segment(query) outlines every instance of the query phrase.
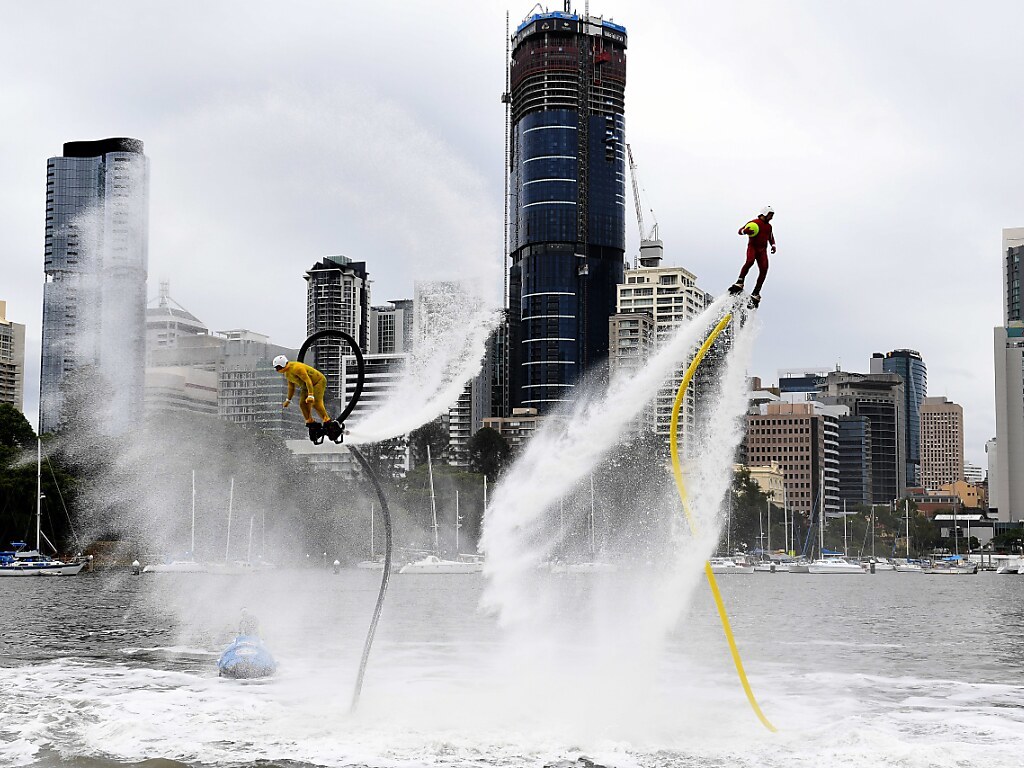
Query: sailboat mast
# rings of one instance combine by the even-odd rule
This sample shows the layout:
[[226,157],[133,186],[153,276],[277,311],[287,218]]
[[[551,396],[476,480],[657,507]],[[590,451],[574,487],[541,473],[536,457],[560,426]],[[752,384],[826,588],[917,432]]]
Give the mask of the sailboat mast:
[[192,473],[192,508],[191,531],[190,554],[191,559],[195,560],[195,477],[195,471],[193,468]]
[[596,541],[595,518],[595,499],[593,475],[590,475],[590,494],[591,492],[589,525],[590,531],[590,546],[592,558],[596,557]]
[[254,519],[254,515],[250,516],[249,537],[247,557],[247,561],[250,565],[252,561],[252,549],[253,535]]
[[432,518],[432,524],[434,536],[434,546],[435,554],[439,549],[439,541],[437,515],[435,494],[432,470],[432,459],[429,445],[427,445],[428,471],[429,482],[431,502]]
[[227,524],[227,533],[225,551],[225,563],[227,563],[229,555],[232,517],[233,499],[233,490],[234,480],[232,476],[230,481],[229,502],[229,506]]
[[769,558],[770,560],[771,544],[771,536],[770,538],[771,525],[770,518],[771,504],[770,500],[766,500],[766,526],[767,530],[766,547],[769,553]]
[[789,525],[788,514],[788,499],[784,485],[783,490],[784,532],[784,548],[788,554],[791,550],[790,543]]
[[370,508],[370,556],[371,560],[375,558],[374,523],[374,507],[372,502]]
[[910,542],[909,519],[909,499],[905,499],[905,510],[906,532],[906,555],[909,560],[910,557]]
[[37,553],[41,551],[40,547],[41,543],[41,501],[42,497],[41,486],[41,439],[37,437],[37,494],[36,535],[36,541],[35,548]]
[[459,500],[459,492],[457,488],[455,491],[455,551],[457,555],[460,548],[460,540],[459,533],[461,525],[460,521]]
[[843,552],[844,556],[848,556],[847,520],[846,510],[846,498],[843,501]]

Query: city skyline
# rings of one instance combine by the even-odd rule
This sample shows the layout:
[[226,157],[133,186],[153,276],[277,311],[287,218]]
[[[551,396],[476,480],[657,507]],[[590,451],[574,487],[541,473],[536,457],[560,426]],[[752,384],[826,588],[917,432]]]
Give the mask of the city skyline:
[[[26,325],[26,411],[35,419],[42,286],[43,168],[65,141],[127,135],[145,140],[151,162],[150,296],[167,276],[184,303],[213,327],[251,327],[288,346],[302,341],[304,321],[302,271],[325,255],[340,254],[372,264],[375,297],[404,296],[413,278],[447,278],[469,271],[489,281],[500,304],[505,9],[514,28],[531,8],[509,4],[454,5],[473,32],[448,28],[431,9],[340,9],[326,3],[303,3],[300,11],[253,3],[244,17],[227,3],[210,3],[201,25],[177,16],[171,4],[153,3],[151,21],[142,22],[113,1],[73,32],[51,24],[63,4],[28,9],[1,31],[4,62],[33,61],[31,51],[44,47],[53,54],[12,85],[12,118],[3,155],[4,293],[9,316]],[[687,10],[607,1],[590,7],[629,29],[629,133],[648,207],[655,209],[666,246],[666,264],[690,269],[716,295],[732,280],[742,254],[735,227],[767,201],[775,205],[779,249],[765,288],[760,338],[750,373],[769,380],[780,367],[818,365],[864,372],[873,351],[916,348],[929,363],[929,395],[946,396],[964,405],[968,461],[984,466],[984,442],[995,434],[990,330],[1001,322],[1000,230],[1024,223],[1024,211],[1013,189],[1015,105],[1004,97],[1022,58],[996,37],[1022,13],[1011,5],[951,10],[940,18],[871,2],[837,11],[738,2]],[[85,41],[114,20],[124,34],[105,57],[81,57]],[[349,32],[372,24],[385,25],[398,42],[385,56],[375,41]],[[165,59],[150,53],[164,34],[192,53]],[[280,25],[301,17],[302,36],[283,42]],[[627,216],[627,260],[637,249],[638,232]],[[871,42],[872,60],[863,59],[864,39]]]

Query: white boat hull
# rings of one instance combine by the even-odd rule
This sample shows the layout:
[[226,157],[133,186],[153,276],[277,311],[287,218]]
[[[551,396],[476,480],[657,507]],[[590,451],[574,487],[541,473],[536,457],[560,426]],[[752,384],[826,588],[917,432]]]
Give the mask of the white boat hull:
[[432,555],[418,561],[404,565],[399,569],[398,574],[422,574],[426,575],[445,574],[469,574],[482,572],[483,564],[479,562],[467,562],[442,559]]
[[208,569],[205,564],[198,563],[191,561],[174,561],[170,563],[163,563],[147,565],[143,569],[142,573],[206,573]]
[[808,567],[810,574],[863,574],[866,572],[860,565],[840,559],[834,560],[820,560],[811,562]]
[[48,576],[75,576],[83,570],[85,563],[67,563],[55,562],[50,564],[13,564],[5,566],[0,566],[0,577]]

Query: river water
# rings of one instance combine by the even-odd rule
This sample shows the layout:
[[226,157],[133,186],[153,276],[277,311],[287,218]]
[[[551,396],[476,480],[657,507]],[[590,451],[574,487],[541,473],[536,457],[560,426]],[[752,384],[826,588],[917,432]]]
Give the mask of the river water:
[[[917,574],[829,575],[762,574],[721,576],[719,581],[754,693],[777,734],[763,728],[743,697],[706,583],[696,588],[671,637],[607,657],[597,666],[583,662],[601,638],[560,633],[526,653],[511,647],[494,617],[480,610],[483,576],[393,576],[357,711],[350,712],[351,692],[380,573],[307,568],[244,575],[92,573],[73,578],[0,578],[0,766],[103,767],[157,760],[200,766],[479,766],[583,765],[582,755],[605,766],[859,766],[1024,766],[1024,577],[988,573],[953,578]],[[265,641],[280,663],[279,675],[265,681],[233,681],[217,677],[217,655],[232,638],[243,605],[260,618]],[[567,594],[582,605],[623,575],[551,576],[542,588]]]

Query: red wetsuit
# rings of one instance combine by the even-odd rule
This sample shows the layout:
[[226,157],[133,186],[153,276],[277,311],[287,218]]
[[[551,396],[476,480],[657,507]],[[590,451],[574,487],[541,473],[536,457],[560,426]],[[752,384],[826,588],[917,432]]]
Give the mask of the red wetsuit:
[[775,240],[773,235],[771,223],[759,215],[754,221],[758,224],[759,230],[757,235],[749,237],[745,262],[739,274],[739,282],[743,281],[751,267],[756,262],[758,266],[758,278],[752,293],[758,295],[763,284],[769,267],[768,256],[768,244],[775,246]]

